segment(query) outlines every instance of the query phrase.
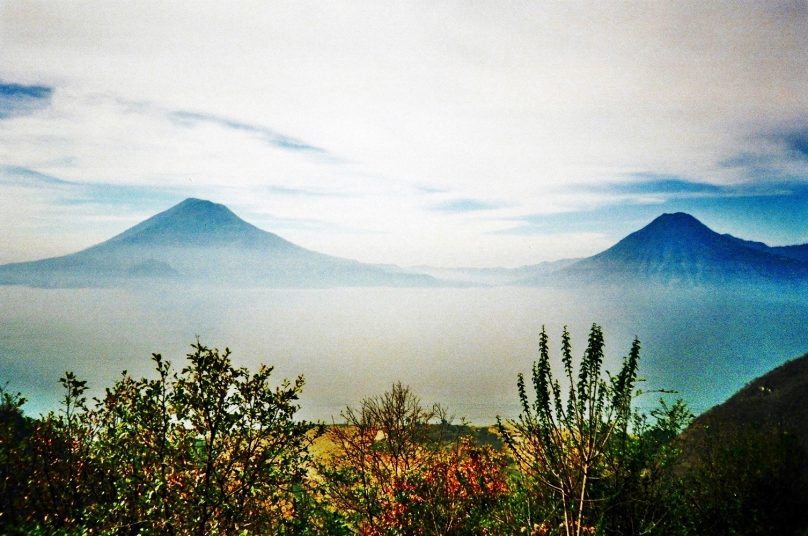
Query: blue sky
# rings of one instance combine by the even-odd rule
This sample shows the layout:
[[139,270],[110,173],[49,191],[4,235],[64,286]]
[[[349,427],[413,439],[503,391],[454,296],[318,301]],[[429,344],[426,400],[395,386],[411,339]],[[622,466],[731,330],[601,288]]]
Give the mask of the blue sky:
[[775,245],[808,242],[808,6],[803,2],[678,3],[660,2],[471,3],[467,2],[199,2],[194,4],[75,2],[69,4],[10,1],[0,3],[0,263],[68,253],[105,239],[189,196],[223,202],[250,222],[311,249],[364,261],[408,265],[512,266],[594,254],[664,212],[688,211],[715,229]]

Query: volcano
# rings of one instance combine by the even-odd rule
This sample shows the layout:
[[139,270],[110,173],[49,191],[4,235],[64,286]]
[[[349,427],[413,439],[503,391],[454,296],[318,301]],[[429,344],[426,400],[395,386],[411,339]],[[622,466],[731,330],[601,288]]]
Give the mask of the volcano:
[[[706,285],[727,283],[808,282],[808,262],[804,261],[806,245],[779,247],[772,247],[760,242],[754,242],[715,232],[690,214],[680,213],[662,214],[643,228],[627,236],[610,248],[594,256],[582,259],[552,274],[553,279],[561,282],[612,283],[652,282],[665,284]],[[543,281],[531,280],[523,283],[532,284],[547,282],[545,277]]]
[[426,275],[406,273],[394,267],[373,265],[331,256],[308,250],[244,221],[225,206],[205,200],[191,198],[138,224],[106,241],[81,251],[60,257],[0,266],[0,284],[12,284],[42,287],[94,287],[123,286],[157,282],[214,284],[221,285],[314,288],[344,286],[432,286],[439,282]]

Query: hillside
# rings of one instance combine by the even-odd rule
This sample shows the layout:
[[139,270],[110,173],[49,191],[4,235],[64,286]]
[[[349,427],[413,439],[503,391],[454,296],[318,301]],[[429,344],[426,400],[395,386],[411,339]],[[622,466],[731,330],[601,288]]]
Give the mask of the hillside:
[[808,525],[808,452],[808,353],[777,368],[753,381],[727,400],[698,417],[678,438],[682,454],[674,470],[677,480],[682,482],[690,511],[698,511],[695,534],[804,534]]
[[808,450],[808,354],[788,362],[751,382],[723,403],[709,410],[697,418],[690,427],[686,435],[692,437],[722,427],[739,427],[751,430],[763,430],[772,428],[793,434],[801,445]]

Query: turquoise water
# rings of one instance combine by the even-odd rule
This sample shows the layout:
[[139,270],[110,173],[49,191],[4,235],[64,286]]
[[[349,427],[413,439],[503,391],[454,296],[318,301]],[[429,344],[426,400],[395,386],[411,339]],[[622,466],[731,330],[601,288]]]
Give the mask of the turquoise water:
[[[589,326],[595,321],[605,328],[608,362],[614,369],[636,334],[643,343],[642,375],[648,379],[643,388],[677,389],[697,413],[722,400],[756,376],[808,350],[808,298],[784,293],[651,289],[630,295],[621,290],[573,290],[522,288],[421,289],[236,290],[185,288],[154,290],[62,289],[58,290],[0,287],[0,380],[29,397],[28,412],[35,413],[55,408],[60,396],[58,378],[67,369],[88,380],[94,394],[99,394],[126,369],[137,375],[150,374],[150,353],[159,352],[179,366],[197,335],[205,345],[231,348],[236,363],[253,368],[261,362],[276,366],[276,379],[303,374],[306,379],[301,416],[330,421],[347,405],[356,405],[363,397],[381,393],[397,380],[410,385],[425,403],[440,402],[455,415],[477,423],[492,423],[496,415],[513,416],[516,412],[516,373],[528,371],[535,354],[540,326],[545,323],[556,349],[563,324],[570,325],[577,355],[582,352]],[[645,395],[639,405],[652,405],[657,395]]]

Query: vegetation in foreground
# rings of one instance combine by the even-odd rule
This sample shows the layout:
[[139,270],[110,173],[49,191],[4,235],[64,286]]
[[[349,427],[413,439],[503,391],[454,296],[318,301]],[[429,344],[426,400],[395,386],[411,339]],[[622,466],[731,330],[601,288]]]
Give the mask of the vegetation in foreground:
[[[153,355],[156,373],[152,379],[134,379],[125,372],[101,399],[86,400],[87,384],[68,372],[61,380],[65,395],[60,411],[36,419],[24,415],[24,397],[0,389],[0,534],[86,534],[294,534],[431,535],[476,534],[585,535],[594,534],[808,534],[806,459],[802,445],[783,427],[749,429],[737,423],[681,434],[693,418],[682,401],[660,404],[647,415],[635,410],[640,344],[635,340],[619,371],[612,375],[603,371],[604,345],[602,329],[593,325],[582,358],[576,363],[567,329],[561,335],[561,378],[553,377],[548,334],[542,329],[538,358],[528,379],[520,375],[516,386],[522,409],[517,419],[498,422],[496,437],[464,425],[452,424],[444,407],[424,405],[409,388],[397,383],[389,391],[344,411],[344,425],[325,426],[295,419],[303,378],[271,385],[271,367],[252,372],[232,365],[229,352],[194,344],[185,367],[178,371],[158,354]],[[316,441],[328,443],[329,449],[311,448]]]

